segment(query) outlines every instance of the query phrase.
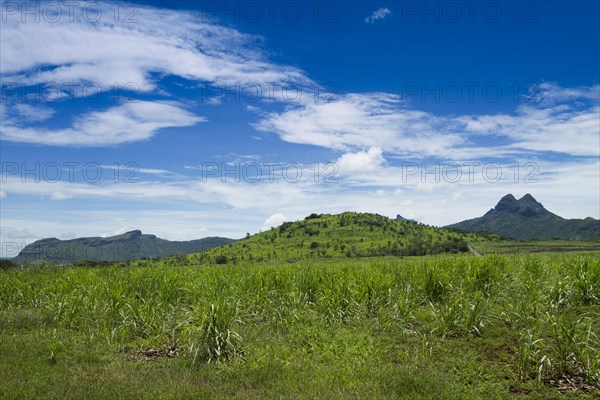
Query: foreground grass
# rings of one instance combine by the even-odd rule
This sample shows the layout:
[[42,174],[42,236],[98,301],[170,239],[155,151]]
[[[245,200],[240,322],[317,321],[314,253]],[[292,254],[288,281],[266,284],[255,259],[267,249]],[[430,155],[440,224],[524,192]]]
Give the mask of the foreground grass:
[[600,377],[600,255],[537,255],[518,257],[377,258],[288,264],[171,266],[145,262],[130,267],[41,269],[0,271],[0,398],[302,398],[434,399],[527,398],[595,398]]

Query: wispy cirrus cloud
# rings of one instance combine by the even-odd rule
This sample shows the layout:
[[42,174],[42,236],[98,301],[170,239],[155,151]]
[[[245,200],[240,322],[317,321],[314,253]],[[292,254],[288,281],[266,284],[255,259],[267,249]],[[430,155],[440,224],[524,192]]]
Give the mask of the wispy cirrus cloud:
[[[397,95],[386,93],[345,94],[335,101],[288,106],[284,111],[265,113],[255,126],[257,130],[277,133],[282,140],[293,143],[310,144],[341,151],[367,150],[373,146],[393,155],[422,158],[431,156],[445,159],[462,158],[475,154],[479,157],[506,157],[526,153],[554,152],[572,156],[597,156],[600,145],[599,109],[597,86],[571,89],[552,84],[540,85],[538,93],[544,101],[526,103],[517,107],[513,113],[506,113],[475,115],[440,115],[416,109],[403,102]],[[487,146],[476,145],[477,139],[484,137],[487,141]],[[573,133],[577,133],[577,140],[573,140]]]
[[[574,156],[598,156],[600,147],[600,107],[592,105],[583,109],[567,105],[557,105],[538,107],[526,106],[518,108],[515,114],[503,114],[459,117],[459,121],[464,122],[465,133],[499,136],[507,138],[513,142],[508,146],[516,150],[520,149],[536,152],[551,152],[562,153]],[[577,139],[573,139],[575,134]]]
[[150,139],[159,130],[164,128],[192,126],[205,120],[189,112],[176,103],[168,103],[145,101],[126,103],[101,111],[94,111],[75,117],[72,127],[60,129],[54,129],[39,127],[23,126],[17,119],[3,119],[1,136],[2,140],[24,143],[41,144],[55,146],[107,146]]
[[289,107],[281,113],[269,113],[255,125],[258,130],[277,133],[282,140],[293,143],[315,145],[341,151],[364,150],[373,147],[379,147],[385,151],[401,154],[418,154],[423,155],[442,154],[449,148],[462,144],[464,139],[455,129],[451,131],[446,120],[425,112],[406,108],[398,95],[386,93],[367,93],[342,95],[334,102],[309,103],[298,107]]
[[[293,67],[271,63],[260,47],[260,38],[213,22],[207,16],[194,12],[168,10],[139,5],[129,5],[136,10],[135,21],[129,23],[112,18],[114,4],[102,2],[94,3],[101,11],[101,18],[93,23],[87,19],[83,3],[74,2],[68,17],[21,20],[20,15],[7,15],[2,24],[0,64],[0,75],[6,87],[55,86],[59,88],[55,101],[36,101],[43,104],[27,104],[18,95],[15,101],[9,96],[2,106],[2,140],[58,146],[107,146],[149,139],[160,129],[189,126],[205,120],[189,111],[180,103],[164,103],[172,96],[161,82],[166,76],[175,76],[204,84],[235,85],[259,82],[284,86],[290,84],[307,85],[312,83],[300,70]],[[95,103],[93,111],[70,115],[73,125],[53,129],[37,127],[28,123],[45,121],[53,116],[61,101],[69,97],[85,97],[114,89],[125,87],[136,92],[155,97],[135,104],[118,104],[108,107]],[[66,83],[73,93],[64,93]],[[75,89],[90,86],[92,90]]]
[[536,85],[531,85],[529,88],[529,92],[524,95],[527,102],[535,104],[539,104],[552,105],[563,102],[570,101],[589,100],[598,102],[600,95],[600,85],[597,84],[589,86],[569,87],[571,88],[562,87],[555,82],[543,82]]
[[[45,121],[49,119],[55,114],[55,110],[49,107],[40,105],[32,105],[23,103],[19,103],[14,106],[14,111],[17,116],[21,119],[30,122],[38,122]],[[8,117],[7,115],[3,115],[3,117]]]
[[156,89],[156,74],[173,75],[204,82],[276,82],[303,81],[307,79],[302,72],[292,67],[270,63],[256,43],[261,39],[214,23],[206,16],[191,12],[169,10],[137,5],[130,5],[136,9],[135,22],[116,21],[111,17],[114,4],[102,2],[96,3],[102,11],[103,17],[93,23],[85,19],[82,3],[74,2],[70,18],[60,17],[55,23],[46,19],[22,21],[18,15],[7,17],[3,23],[0,44],[2,48],[2,73],[6,81],[21,81],[30,84],[53,82],[94,82],[104,88],[110,88],[116,81],[122,84],[134,82],[142,92]]
[[390,10],[386,7],[382,7],[374,11],[371,15],[366,18],[365,17],[365,22],[369,24],[372,24],[379,20],[381,20],[392,14]]

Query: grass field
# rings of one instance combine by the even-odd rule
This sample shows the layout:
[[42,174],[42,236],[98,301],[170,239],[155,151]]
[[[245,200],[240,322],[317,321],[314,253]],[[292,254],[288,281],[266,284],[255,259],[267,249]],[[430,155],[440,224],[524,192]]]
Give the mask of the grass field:
[[596,253],[600,252],[600,241],[581,241],[559,240],[527,241],[505,240],[498,240],[490,241],[484,240],[473,243],[473,247],[483,254],[514,254],[551,253],[574,252],[580,253],[587,252]]
[[32,268],[0,271],[0,398],[21,399],[89,398],[100,399],[147,398],[366,399],[597,398],[600,376],[600,254],[559,253],[549,254],[475,257],[471,255],[337,259],[286,263],[171,266],[162,261],[143,261],[103,268]]

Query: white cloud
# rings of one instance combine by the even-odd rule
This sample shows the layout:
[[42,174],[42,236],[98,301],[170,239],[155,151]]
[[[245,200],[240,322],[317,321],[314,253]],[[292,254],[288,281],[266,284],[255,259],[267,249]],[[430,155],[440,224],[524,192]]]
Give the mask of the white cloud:
[[175,175],[174,172],[162,169],[148,168],[142,168],[133,162],[129,164],[119,165],[100,165],[99,167],[102,169],[124,171],[125,174],[135,174],[139,173],[143,174],[163,176],[168,175]]
[[584,86],[568,88],[562,87],[554,82],[543,82],[536,85],[531,85],[523,100],[528,103],[533,104],[541,104],[552,105],[566,101],[579,100],[595,100],[597,101],[600,95],[600,85]]
[[275,213],[277,214],[272,215],[264,221],[261,230],[264,231],[269,229],[273,227],[276,227],[280,225],[285,222],[288,218],[288,217],[280,213]]
[[28,239],[34,236],[28,229],[21,229],[9,226],[2,226],[0,229],[2,236],[8,239]]
[[217,25],[204,16],[194,13],[134,5],[137,23],[128,23],[113,20],[114,4],[100,2],[96,3],[102,10],[102,18],[93,23],[85,20],[82,3],[75,2],[71,14],[74,18],[65,15],[53,23],[46,19],[21,21],[20,15],[10,15],[3,21],[0,42],[2,49],[2,71],[7,81],[27,82],[27,84],[59,82],[93,82],[105,89],[112,87],[116,81],[122,85],[133,81],[141,91],[152,91],[157,85],[151,73],[171,75],[206,82],[267,82],[302,81],[307,80],[300,71],[295,68],[268,63],[264,54],[255,46],[259,38],[241,33],[234,29]]
[[513,141],[509,146],[515,149],[524,149],[538,152],[549,151],[564,153],[577,156],[598,156],[600,147],[600,107],[594,106],[587,107],[581,110],[567,106],[560,105],[543,108],[535,108],[531,106],[520,107],[515,115],[500,114],[496,115],[470,116],[460,118],[465,124],[465,131],[472,134],[479,134],[501,136],[509,138]]
[[[160,84],[165,76],[173,75],[207,85],[215,84],[232,89],[243,84],[314,86],[302,71],[293,67],[271,63],[258,45],[260,37],[241,33],[235,29],[217,25],[206,16],[196,13],[134,5],[129,8],[136,10],[137,23],[125,23],[114,19],[114,4],[101,2],[93,3],[102,10],[102,18],[93,23],[86,21],[83,3],[75,2],[69,6],[70,12],[54,21],[42,17],[38,22],[29,17],[24,23],[18,15],[7,15],[0,36],[0,72],[3,82],[25,86],[39,85],[57,88],[62,98],[96,95],[98,89],[102,91],[115,90],[115,86],[136,88],[138,92],[150,92],[154,95],[171,96]],[[153,101],[141,101],[137,103],[119,104],[104,110],[97,110],[74,116],[73,126],[62,129],[33,129],[26,122],[42,121],[51,117],[55,111],[46,105],[16,104],[2,104],[0,111],[2,118],[2,140],[60,146],[107,146],[149,139],[158,130],[163,128],[189,126],[204,120],[183,109],[182,104]],[[280,91],[276,91],[276,99],[281,97]]]
[[367,151],[361,151],[354,153],[347,153],[341,156],[336,162],[336,163],[339,168],[339,173],[344,176],[355,174],[359,175],[376,171],[386,163],[381,147],[372,147]]
[[50,198],[53,200],[64,200],[72,198],[72,196],[61,192],[53,192],[50,194]]
[[387,152],[405,155],[445,155],[449,148],[462,144],[464,139],[448,121],[425,112],[406,109],[398,96],[386,93],[367,93],[342,95],[336,102],[306,104],[298,107],[289,107],[281,113],[268,113],[255,126],[258,130],[278,133],[283,141],[302,144],[310,144],[345,151],[356,149],[361,150],[376,146]]
[[386,16],[391,15],[391,11],[388,8],[384,7],[376,10],[369,16],[365,18],[365,22],[371,24],[375,23],[377,21],[385,18]]
[[[408,174],[399,167],[384,165],[363,174],[350,176],[339,183],[321,184],[313,183],[311,175],[307,173],[307,178],[295,184],[281,180],[272,183],[222,182],[218,176],[205,182],[192,178],[170,179],[166,182],[148,181],[131,184],[114,183],[24,182],[20,178],[11,177],[2,185],[3,189],[15,194],[31,196],[37,198],[51,197],[53,193],[84,200],[91,207],[116,201],[123,205],[134,204],[136,209],[144,205],[197,207],[198,203],[208,208],[217,207],[220,213],[232,212],[260,216],[279,208],[285,208],[288,219],[301,218],[313,212],[359,210],[394,215],[398,196],[404,199],[418,199],[425,194],[435,192],[434,198],[449,198],[458,191],[463,197],[470,200],[474,193],[493,193],[492,197],[516,191],[530,192],[541,201],[547,197],[562,209],[565,216],[598,216],[597,194],[600,189],[600,165],[598,160],[583,161],[579,160],[570,162],[538,162],[539,171],[534,177],[538,182],[524,183],[525,175],[522,161],[518,183],[514,182],[514,171],[509,163],[500,165],[503,178],[497,182],[492,179],[483,179],[482,164],[473,170],[473,180],[464,167],[462,179],[454,181],[452,172],[449,179],[439,178],[432,174],[433,166],[427,165],[428,173],[422,173],[420,164],[414,173]],[[472,210],[458,206],[450,210],[431,210],[431,215],[425,219],[430,223],[443,224],[448,220],[444,212],[462,211],[468,217]],[[566,201],[573,192],[578,192],[578,207],[568,214],[561,202]],[[369,191],[374,188],[390,194],[390,198],[379,202],[374,201]],[[370,152],[378,155],[377,149]]]
[[2,191],[0,191],[0,199],[2,199],[6,197],[6,192]]
[[31,122],[37,122],[44,121],[50,118],[55,114],[54,110],[48,107],[42,106],[34,106],[29,104],[25,104],[21,103],[14,106],[14,108],[19,118],[24,119]]
[[109,234],[107,234],[101,235],[104,237],[120,235],[130,231],[135,230],[127,226],[123,226],[121,227],[116,229]]
[[[600,109],[592,98],[593,89],[584,88],[568,89],[562,95],[558,86],[552,86],[550,97],[554,105],[548,101],[520,106],[512,114],[476,115],[440,115],[412,109],[402,102],[398,96],[387,93],[348,94],[341,96],[334,102],[324,102],[291,106],[280,112],[263,113],[260,121],[254,126],[260,131],[277,133],[282,140],[293,143],[314,145],[341,151],[364,150],[376,146],[392,156],[403,156],[423,158],[432,156],[445,159],[462,159],[468,157],[507,157],[526,153],[551,151],[576,156],[598,156],[600,145]],[[555,103],[559,101],[573,101],[577,95],[581,101],[575,105]],[[474,145],[477,138],[487,141],[486,145]],[[577,133],[577,140],[573,140],[573,133]]]
[[94,111],[77,117],[70,128],[58,129],[53,129],[26,127],[21,127],[13,120],[3,121],[1,139],[9,141],[60,146],[105,146],[144,140],[151,138],[159,130],[165,128],[190,126],[205,120],[185,110],[176,103],[168,103],[144,101],[126,103],[101,111]]

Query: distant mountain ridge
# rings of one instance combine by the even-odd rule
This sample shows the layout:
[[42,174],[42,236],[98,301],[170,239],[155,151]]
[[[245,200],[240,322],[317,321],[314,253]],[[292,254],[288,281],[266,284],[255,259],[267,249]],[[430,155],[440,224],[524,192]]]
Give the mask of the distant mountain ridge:
[[109,237],[87,237],[68,240],[61,240],[54,238],[50,238],[39,240],[24,247],[13,261],[20,263],[26,260],[30,262],[44,260],[62,263],[72,263],[80,261],[123,261],[146,258],[167,257],[179,254],[187,254],[202,251],[214,247],[235,242],[235,240],[221,237],[209,237],[201,239],[188,241],[171,241],[158,238],[154,235],[144,234],[139,230],[135,230],[120,235]]
[[510,193],[501,198],[497,205],[481,217],[467,220],[446,227],[460,229],[466,231],[491,233],[522,240],[568,239],[573,240],[600,240],[600,221],[590,217],[583,219],[565,219],[545,209],[531,194],[527,194],[518,200]]

